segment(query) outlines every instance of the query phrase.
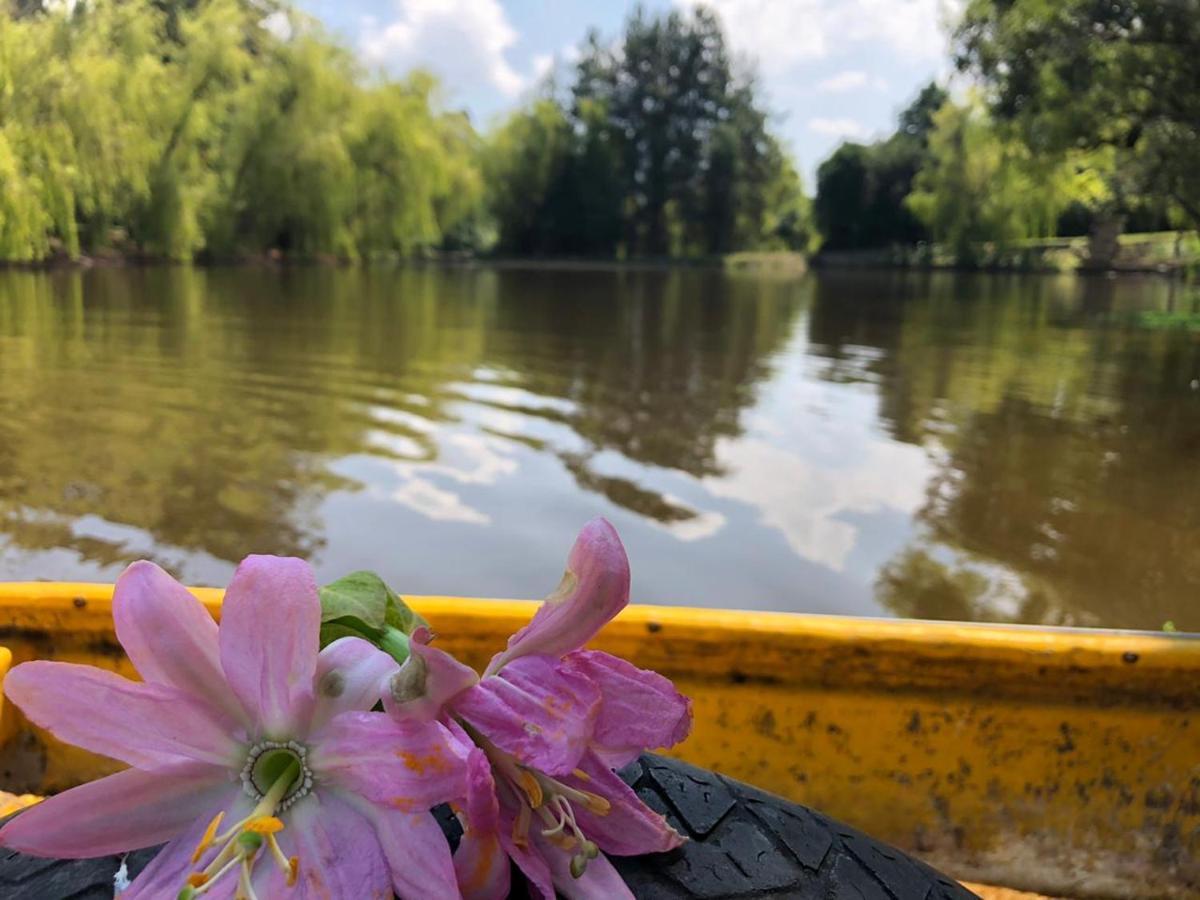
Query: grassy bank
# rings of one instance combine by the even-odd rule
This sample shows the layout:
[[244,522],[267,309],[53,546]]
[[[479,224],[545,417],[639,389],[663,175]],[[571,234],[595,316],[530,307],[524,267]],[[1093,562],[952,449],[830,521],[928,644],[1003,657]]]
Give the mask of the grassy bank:
[[[967,269],[990,271],[1044,272],[1066,272],[1089,269],[1088,254],[1088,237],[1075,237],[1033,239],[1003,244],[981,244],[974,247],[970,259],[964,259],[946,246],[931,244],[857,251],[822,251],[813,261],[814,266],[834,268],[866,268]],[[1118,251],[1111,265],[1102,268],[1109,271],[1191,276],[1200,275],[1200,233],[1171,231],[1120,235],[1118,242]]]

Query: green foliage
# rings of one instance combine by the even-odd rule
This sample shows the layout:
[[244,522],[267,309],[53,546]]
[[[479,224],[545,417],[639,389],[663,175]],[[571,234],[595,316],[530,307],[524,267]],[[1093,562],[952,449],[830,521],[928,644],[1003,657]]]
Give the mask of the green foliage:
[[979,263],[982,244],[989,242],[1004,245],[1026,238],[1052,235],[1060,215],[1073,200],[1097,200],[1104,194],[1104,182],[1096,167],[1104,161],[1075,154],[1065,157],[1035,156],[1028,146],[994,123],[978,100],[970,99],[964,106],[946,102],[933,118],[933,130],[929,137],[928,160],[916,177],[907,204],[938,241],[946,243],[960,263]]
[[639,9],[628,21],[620,41],[610,46],[593,33],[581,48],[569,90],[556,97],[553,82],[544,96],[513,115],[494,132],[488,143],[485,162],[501,250],[514,253],[649,256],[719,254],[741,249],[808,249],[813,237],[809,207],[796,171],[783,148],[771,134],[752,78],[735,75],[716,15],[701,7],[690,14],[675,12],[651,17]]
[[[0,19],[0,259],[23,261],[114,251],[185,260],[201,255],[226,257],[280,251],[299,256],[374,257],[418,252],[471,232],[463,223],[477,217],[483,191],[476,136],[461,115],[437,112],[432,79],[419,74],[403,82],[368,80],[349,54],[300,13],[243,0],[212,0],[183,4],[136,0],[96,0],[92,3],[33,9],[23,16]],[[289,34],[281,37],[262,25],[271,8],[287,18]]]
[[1200,171],[1194,162],[1200,155],[1200,6],[1199,0],[1122,0],[1118,3],[1086,0],[970,0],[954,36],[959,66],[977,76],[986,87],[988,104],[995,117],[1018,124],[1035,154],[1110,147],[1119,157],[1110,174],[1112,206],[1122,214],[1146,195],[1168,201],[1194,227],[1200,223]]
[[427,627],[427,622],[405,604],[403,600],[390,589],[378,575],[367,571],[359,571],[343,577],[321,588],[319,592],[322,606],[321,629],[321,641],[322,647],[342,637],[353,636],[371,641],[402,662],[408,656],[408,637],[419,627]]
[[900,114],[897,131],[888,139],[869,145],[845,142],[819,167],[815,215],[827,248],[835,250],[854,250],[912,244],[928,239],[929,231],[905,203],[917,173],[928,161],[928,137],[936,113],[946,100],[947,93],[934,82],[924,87],[909,107]]

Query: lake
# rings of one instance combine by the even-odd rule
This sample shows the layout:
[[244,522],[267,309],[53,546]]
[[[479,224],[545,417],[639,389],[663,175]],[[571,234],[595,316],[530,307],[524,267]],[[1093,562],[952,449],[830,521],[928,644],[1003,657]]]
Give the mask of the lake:
[[548,271],[505,269],[199,269],[163,268],[0,274],[0,579],[112,580],[131,559],[149,557],[193,584],[224,584],[240,556],[253,552],[306,556],[324,581],[359,568],[375,568],[401,592],[537,598],[555,587],[574,532],[590,517],[603,514],[616,524],[631,554],[637,602],[846,614],[1146,628],[1200,629],[1200,288],[1160,280],[824,271],[796,279],[702,271]]

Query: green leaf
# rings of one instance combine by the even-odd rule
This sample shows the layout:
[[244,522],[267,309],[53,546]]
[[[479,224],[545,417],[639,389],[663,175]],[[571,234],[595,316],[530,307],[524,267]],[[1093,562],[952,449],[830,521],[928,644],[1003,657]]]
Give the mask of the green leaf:
[[336,622],[323,623],[320,628],[320,646],[323,648],[334,641],[344,637],[359,637],[371,640],[371,637],[347,625],[341,621]]
[[370,641],[390,653],[400,661],[407,657],[407,637],[418,627],[428,627],[428,623],[416,613],[376,574],[366,571],[359,571],[343,577],[320,589],[322,613],[321,647],[341,636],[358,636]]
[[392,596],[393,602],[389,603],[385,619],[387,625],[409,635],[419,627],[429,627],[427,621],[412,609],[399,597],[393,594]]
[[343,577],[321,588],[319,592],[322,606],[322,621],[326,622],[352,616],[374,629],[382,629],[387,622],[389,604],[400,601],[377,574],[366,571],[359,571]]

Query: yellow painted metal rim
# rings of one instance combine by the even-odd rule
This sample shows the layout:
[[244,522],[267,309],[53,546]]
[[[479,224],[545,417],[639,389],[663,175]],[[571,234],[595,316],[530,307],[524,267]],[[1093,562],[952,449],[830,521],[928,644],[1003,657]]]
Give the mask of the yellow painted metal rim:
[[[943,623],[633,605],[607,626],[592,644],[670,676],[695,703],[696,729],[674,754],[814,807],[923,857],[958,878],[1070,897],[1200,897],[1200,638],[1192,635]],[[0,644],[9,646],[16,661],[40,658],[86,663],[134,674],[113,633],[110,584],[0,584]],[[440,645],[479,670],[532,615],[537,603],[430,596],[405,598],[432,623]],[[57,790],[112,770],[111,763],[59,744],[5,709],[0,768],[12,772],[25,763],[28,780],[9,789]],[[196,588],[195,593],[218,617],[222,591]]]

